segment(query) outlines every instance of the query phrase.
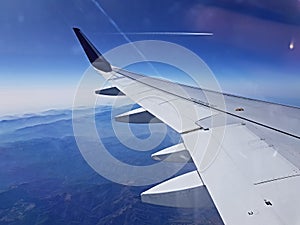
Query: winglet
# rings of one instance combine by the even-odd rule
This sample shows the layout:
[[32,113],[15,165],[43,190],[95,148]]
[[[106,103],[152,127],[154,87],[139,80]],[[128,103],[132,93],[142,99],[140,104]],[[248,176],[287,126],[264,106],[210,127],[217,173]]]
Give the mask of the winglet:
[[88,39],[81,31],[79,28],[73,28],[73,30],[75,33],[80,43],[88,58],[91,63],[95,68],[105,72],[111,72],[112,70],[111,66],[109,63],[102,55],[93,45]]

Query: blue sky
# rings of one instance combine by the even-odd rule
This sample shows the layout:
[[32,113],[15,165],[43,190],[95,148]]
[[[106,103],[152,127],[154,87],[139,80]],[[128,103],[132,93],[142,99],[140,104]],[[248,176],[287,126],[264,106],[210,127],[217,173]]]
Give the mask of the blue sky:
[[[213,37],[151,36],[128,36],[132,41],[148,39],[156,39],[174,42],[190,49],[200,56],[208,65],[212,69],[223,89],[227,92],[274,101],[286,104],[300,106],[300,0],[285,1],[255,0],[234,1],[228,0],[190,0],[186,1],[164,0],[130,0],[124,1],[118,0],[51,0],[47,1],[33,0],[2,0],[0,4],[0,24],[1,28],[0,43],[0,78],[1,110],[0,115],[27,112],[59,107],[69,107],[72,103],[72,99],[76,86],[82,75],[89,65],[71,29],[73,26],[80,27],[84,32],[94,43],[100,51],[105,52],[119,45],[128,42],[120,35],[107,35],[117,30],[95,5],[95,1],[100,5],[119,27],[123,32],[162,31],[184,31],[199,32],[206,31],[215,33]],[[289,48],[290,42],[294,42],[294,50]]]

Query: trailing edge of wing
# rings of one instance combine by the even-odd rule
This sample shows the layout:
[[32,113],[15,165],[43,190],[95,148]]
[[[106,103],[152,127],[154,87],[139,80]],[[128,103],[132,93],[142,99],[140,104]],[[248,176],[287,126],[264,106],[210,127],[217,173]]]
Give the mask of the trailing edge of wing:
[[73,28],[73,30],[77,37],[90,62],[94,67],[104,72],[111,72],[112,70],[111,66],[109,63],[102,55],[93,45],[88,39],[81,31],[79,28]]

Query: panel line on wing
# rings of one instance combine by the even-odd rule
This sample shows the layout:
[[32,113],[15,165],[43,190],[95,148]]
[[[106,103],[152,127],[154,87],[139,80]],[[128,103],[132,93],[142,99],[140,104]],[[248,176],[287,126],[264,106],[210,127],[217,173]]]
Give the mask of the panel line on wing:
[[293,175],[282,177],[277,178],[263,181],[261,182],[254,183],[254,185],[259,185],[273,182],[282,180],[291,178],[298,177],[300,176],[300,174],[295,174]]

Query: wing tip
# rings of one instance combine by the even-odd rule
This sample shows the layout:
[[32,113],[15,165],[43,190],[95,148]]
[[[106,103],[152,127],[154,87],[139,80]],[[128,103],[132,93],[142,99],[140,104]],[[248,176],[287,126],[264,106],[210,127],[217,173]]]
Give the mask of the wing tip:
[[95,47],[88,39],[78,27],[73,27],[73,30],[82,47],[88,58],[91,64],[96,68],[102,71],[107,72],[111,72],[112,70],[111,66],[109,63]]

